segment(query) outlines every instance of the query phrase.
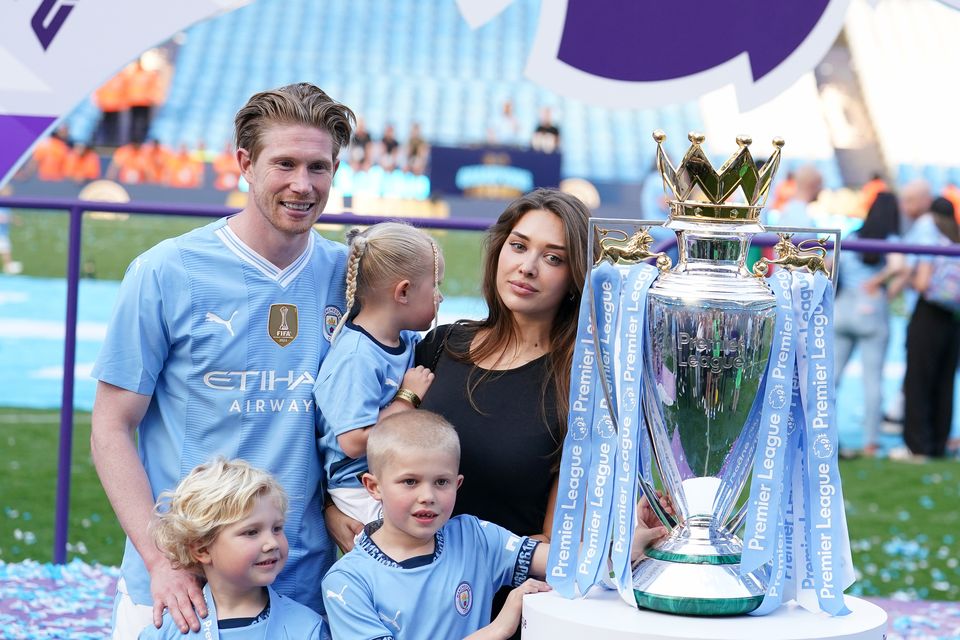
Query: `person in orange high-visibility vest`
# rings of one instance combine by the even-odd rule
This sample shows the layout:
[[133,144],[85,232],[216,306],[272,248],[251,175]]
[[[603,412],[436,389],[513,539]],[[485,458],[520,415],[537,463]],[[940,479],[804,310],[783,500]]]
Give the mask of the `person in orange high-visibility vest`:
[[236,153],[232,143],[227,142],[224,147],[223,151],[214,159],[213,166],[215,174],[214,187],[219,190],[226,191],[232,191],[238,187],[240,175],[240,171],[236,156]]
[[145,69],[138,59],[126,72],[127,84],[126,91],[127,101],[130,107],[130,140],[135,142],[142,143],[146,140],[150,124],[152,107],[158,102],[159,84],[159,77],[156,71]]
[[196,188],[200,187],[201,166],[191,155],[185,144],[181,145],[176,153],[169,154],[165,161],[163,179],[165,185],[176,188]]
[[106,146],[116,146],[121,144],[120,133],[120,123],[121,115],[128,107],[126,91],[126,74],[122,72],[115,75],[102,86],[95,91],[93,98],[95,103],[102,113],[101,119],[93,140],[98,144]]
[[39,180],[48,181],[61,181],[64,177],[64,167],[65,159],[69,151],[68,132],[66,126],[62,126],[45,140],[38,144],[34,151],[33,160]]
[[98,154],[90,147],[82,143],[77,143],[68,152],[64,161],[64,177],[77,182],[84,182],[99,179],[101,175],[101,160]]

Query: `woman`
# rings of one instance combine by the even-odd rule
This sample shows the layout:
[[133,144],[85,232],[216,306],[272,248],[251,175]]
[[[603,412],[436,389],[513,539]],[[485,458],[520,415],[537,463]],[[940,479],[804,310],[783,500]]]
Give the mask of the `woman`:
[[[421,407],[441,414],[456,426],[461,442],[460,472],[465,479],[458,493],[454,514],[471,514],[517,533],[549,542],[562,443],[566,430],[571,365],[580,299],[586,272],[589,210],[578,198],[553,190],[539,189],[512,202],[489,230],[485,242],[481,291],[489,310],[486,320],[460,322],[435,329],[418,347],[418,364],[432,368],[436,377]],[[493,602],[493,616],[501,609],[509,589],[502,589]]]
[[[418,348],[417,364],[431,368],[437,375],[421,406],[444,416],[457,428],[461,441],[461,472],[465,479],[458,493],[455,514],[468,513],[502,526],[518,534],[549,540],[561,447],[565,435],[570,371],[580,298],[587,268],[588,210],[578,198],[553,190],[539,189],[512,202],[488,231],[485,243],[481,291],[489,310],[487,319],[443,326],[430,333]],[[349,549],[361,525],[329,505],[325,512],[328,529],[342,549]]]
[[421,406],[445,416],[458,429],[462,451],[460,470],[465,479],[458,495],[455,513],[469,513],[520,534],[549,539],[561,442],[565,434],[572,352],[577,328],[577,313],[586,270],[589,211],[577,198],[557,191],[541,189],[513,201],[487,233],[483,266],[482,293],[489,310],[486,320],[461,322],[436,329],[418,348],[418,363],[433,369],[437,377]]
[[[904,387],[905,400],[904,439],[910,453],[916,457],[944,457],[951,429],[953,413],[954,379],[960,353],[960,322],[952,311],[926,300],[924,296],[934,276],[935,260],[921,260],[914,271],[912,284],[920,295],[907,327],[907,358]],[[944,198],[936,198],[930,208],[932,218],[941,236],[941,244],[957,243],[960,238],[952,204]]]
[[[864,437],[863,454],[874,457],[878,450],[877,435],[882,416],[883,367],[889,335],[888,282],[895,278],[902,268],[903,260],[899,254],[860,253],[843,252],[840,261],[841,286],[835,301],[836,368],[838,383],[855,347],[860,346],[864,395],[864,410],[863,423]],[[899,205],[893,193],[884,192],[877,195],[860,229],[848,237],[852,239],[873,239],[886,240],[896,236],[899,226]]]

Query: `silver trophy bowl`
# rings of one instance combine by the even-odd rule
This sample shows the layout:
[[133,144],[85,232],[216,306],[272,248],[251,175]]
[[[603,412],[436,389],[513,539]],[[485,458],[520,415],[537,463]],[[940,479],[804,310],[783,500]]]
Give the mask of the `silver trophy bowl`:
[[742,518],[732,512],[751,471],[759,426],[758,394],[767,366],[775,324],[775,297],[764,282],[745,270],[744,261],[750,237],[759,225],[738,225],[717,229],[708,224],[672,221],[666,225],[679,233],[679,264],[661,275],[650,289],[647,305],[647,351],[644,372],[643,412],[662,486],[674,506],[676,523],[668,538],[652,547],[634,572],[634,588],[638,605],[656,610],[694,615],[734,615],[748,612],[760,605],[768,583],[763,569],[740,576],[741,539],[735,534]]

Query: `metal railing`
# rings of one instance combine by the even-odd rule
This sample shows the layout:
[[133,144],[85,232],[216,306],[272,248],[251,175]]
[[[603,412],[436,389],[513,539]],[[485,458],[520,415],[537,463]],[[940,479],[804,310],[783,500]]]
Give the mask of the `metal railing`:
[[[80,273],[80,255],[83,214],[90,211],[147,215],[169,215],[218,218],[236,213],[239,209],[216,206],[201,206],[137,203],[114,203],[61,199],[0,197],[0,207],[39,210],[56,210],[69,212],[69,224],[67,267],[67,302],[60,419],[54,548],[53,555],[55,563],[62,564],[66,562],[73,427],[73,402],[75,375],[77,308]],[[849,240],[842,243],[842,249],[858,252],[901,253],[960,256],[960,245],[934,246],[899,243],[876,240]],[[477,231],[487,230],[492,221],[487,219],[446,219],[413,217],[402,219],[416,226],[434,229]],[[324,213],[318,221],[319,225],[368,225],[394,219],[398,216],[364,216],[345,213]],[[755,237],[753,244],[759,246],[772,246],[777,240],[771,235]],[[676,241],[666,241],[657,250],[668,248]]]
[[[66,562],[73,432],[73,403],[75,374],[77,311],[80,271],[80,256],[83,214],[90,211],[147,215],[169,215],[218,218],[236,213],[239,209],[214,206],[197,206],[137,203],[112,203],[63,199],[0,197],[0,207],[24,209],[66,211],[69,215],[69,227],[67,265],[67,301],[60,420],[54,549],[53,553],[54,563],[61,564]],[[491,225],[491,220],[420,218],[402,218],[413,225],[434,229],[483,231]],[[368,225],[389,220],[396,220],[397,216],[362,216],[344,213],[324,213],[318,224],[347,225]]]

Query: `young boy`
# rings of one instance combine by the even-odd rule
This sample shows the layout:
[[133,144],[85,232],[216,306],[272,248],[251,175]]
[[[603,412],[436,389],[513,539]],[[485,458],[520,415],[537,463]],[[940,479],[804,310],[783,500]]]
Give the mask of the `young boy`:
[[240,460],[228,461],[220,457],[198,466],[172,491],[162,493],[156,506],[156,517],[151,530],[157,546],[176,567],[203,572],[206,582],[203,593],[209,613],[201,622],[200,631],[187,633],[186,625],[179,627],[166,612],[160,630],[150,625],[140,635],[141,639],[229,638],[238,640],[288,637],[318,639],[325,635],[325,624],[320,616],[307,607],[278,594],[270,587],[288,559],[288,544],[284,532],[287,498],[281,486],[271,475]]
[[[409,411],[387,417],[371,430],[366,448],[369,472],[363,475],[364,485],[373,497],[382,503],[383,520],[367,525],[357,539],[354,549],[335,563],[322,582],[325,606],[333,638],[382,640],[510,638],[519,626],[523,594],[549,590],[548,584],[527,576],[544,577],[549,546],[526,537],[519,537],[498,526],[467,515],[450,518],[462,477],[458,474],[460,451],[456,430],[440,416],[426,411]],[[489,615],[493,593],[506,584],[516,586],[496,619],[490,624]],[[639,528],[634,547],[639,549],[667,532],[663,529]]]

